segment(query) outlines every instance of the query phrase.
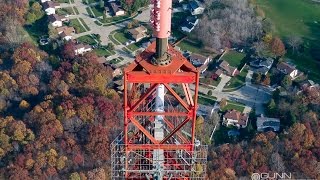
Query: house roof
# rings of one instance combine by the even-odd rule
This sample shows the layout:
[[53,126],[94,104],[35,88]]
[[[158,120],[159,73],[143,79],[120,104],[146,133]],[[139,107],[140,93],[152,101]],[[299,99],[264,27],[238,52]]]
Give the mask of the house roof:
[[76,44],[75,47],[75,49],[82,49],[80,48],[88,49],[92,47],[89,45],[85,45],[81,43],[80,44]]
[[195,1],[191,1],[189,4],[191,9],[193,9],[193,10],[198,8],[199,6],[199,4]]
[[195,60],[200,61],[203,65],[205,63],[208,58],[208,57],[203,56],[199,54],[193,53],[192,53],[190,57],[190,60]]
[[283,62],[282,62],[278,64],[277,67],[278,70],[283,71],[288,74],[291,74],[295,69],[296,71],[296,68],[292,66],[287,63]]
[[224,60],[220,63],[219,67],[228,73],[228,74],[233,75],[233,73],[238,69],[234,67],[229,65],[230,64],[226,61]]
[[147,28],[143,26],[141,26],[134,28],[127,31],[133,36],[134,39],[139,39],[145,37],[145,33],[147,30]]
[[180,26],[183,27],[184,27],[190,30],[192,30],[193,29],[195,25],[191,23],[187,22],[184,23]]
[[189,16],[186,18],[187,22],[189,22],[193,24],[195,24],[196,20],[197,22],[197,17],[195,16]]
[[51,1],[47,1],[42,4],[42,5],[44,9],[52,8],[56,8],[54,7],[59,6],[59,3],[56,3]]
[[240,112],[236,110],[232,109],[233,110],[228,110],[226,114],[223,116],[228,119],[236,120],[239,122],[236,122],[240,125],[245,125],[247,124],[248,116],[249,115]]
[[120,6],[115,2],[109,2],[109,8],[110,6],[109,11],[111,9],[114,14],[117,14],[115,13],[119,11],[122,10]]
[[98,63],[102,64],[106,62],[106,58],[104,57],[98,57],[97,60]]
[[50,22],[61,21],[62,17],[56,14],[51,14],[53,15],[49,15],[48,18]]
[[65,32],[67,34],[75,33],[75,31],[74,27],[73,27],[61,26],[63,27],[58,27],[55,29],[59,32]]
[[214,72],[214,74],[218,75],[219,76],[224,72],[220,69],[216,69]]

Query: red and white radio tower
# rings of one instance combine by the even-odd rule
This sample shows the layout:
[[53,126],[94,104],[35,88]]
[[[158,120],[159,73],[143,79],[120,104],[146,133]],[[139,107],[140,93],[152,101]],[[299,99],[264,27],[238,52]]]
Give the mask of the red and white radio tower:
[[[167,179],[205,179],[206,172],[207,152],[207,146],[200,145],[199,141],[195,139],[195,127],[198,91],[199,79],[199,71],[179,52],[175,50],[172,46],[168,44],[168,37],[170,36],[171,26],[172,0],[153,0],[154,7],[151,11],[151,19],[150,21],[154,28],[154,35],[156,38],[156,42],[150,45],[146,50],[136,57],[135,61],[125,69],[124,80],[124,131],[111,145],[112,175],[112,179],[152,179],[156,180]],[[194,95],[190,91],[190,85],[195,88]]]

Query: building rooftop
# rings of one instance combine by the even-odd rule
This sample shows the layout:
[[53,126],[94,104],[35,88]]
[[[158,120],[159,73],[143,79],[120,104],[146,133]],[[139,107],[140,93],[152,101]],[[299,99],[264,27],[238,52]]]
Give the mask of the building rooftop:
[[52,8],[56,8],[54,7],[59,6],[59,3],[54,2],[50,1],[47,1],[42,4],[42,5],[44,9]]
[[48,18],[50,22],[61,21],[62,17],[56,14],[51,14],[53,15],[49,15]]
[[232,109],[233,110],[228,110],[226,114],[223,116],[228,119],[237,120],[239,125],[245,125],[247,124],[248,116],[249,115],[240,112],[236,110]]
[[207,60],[209,58],[202,55],[194,53],[192,53],[190,57],[190,60],[195,60],[201,62],[203,65]]
[[277,67],[278,70],[282,71],[287,74],[291,74],[295,69],[296,71],[296,68],[292,66],[285,62],[282,62],[278,64]]

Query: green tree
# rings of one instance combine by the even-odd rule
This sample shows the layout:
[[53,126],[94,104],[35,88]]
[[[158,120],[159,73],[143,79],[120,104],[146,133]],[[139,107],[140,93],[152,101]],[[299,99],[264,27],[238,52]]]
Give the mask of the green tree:
[[212,96],[213,92],[212,94],[212,90],[209,90],[207,93],[208,96]]
[[290,76],[288,75],[286,75],[281,82],[281,86],[287,89],[288,88],[292,85],[292,81]]
[[100,8],[104,8],[105,7],[105,3],[104,0],[100,0],[99,3]]
[[277,107],[274,99],[271,99],[267,105],[267,111],[268,115],[274,116],[277,110]]
[[53,27],[50,23],[48,26],[48,34],[51,39],[55,39],[58,38],[58,32],[55,27]]
[[107,48],[109,51],[114,51],[115,49],[114,44],[110,43],[108,43]]
[[26,24],[30,25],[34,23],[37,19],[36,15],[33,13],[29,12],[26,16]]

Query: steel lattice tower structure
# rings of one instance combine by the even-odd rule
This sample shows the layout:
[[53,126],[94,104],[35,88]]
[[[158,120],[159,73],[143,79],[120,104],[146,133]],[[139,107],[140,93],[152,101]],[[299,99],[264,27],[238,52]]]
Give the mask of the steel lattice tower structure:
[[[136,57],[135,61],[125,69],[124,78],[124,131],[111,145],[112,177],[114,179],[205,179],[207,156],[207,146],[201,146],[199,142],[195,139],[195,127],[197,104],[199,81],[199,71],[178,51],[168,44],[168,37],[170,36],[171,26],[172,0],[153,0],[154,7],[151,12],[151,23],[154,28],[154,35],[156,38],[156,42],[150,45],[146,50]],[[190,86],[194,89],[194,94],[191,93]]]

